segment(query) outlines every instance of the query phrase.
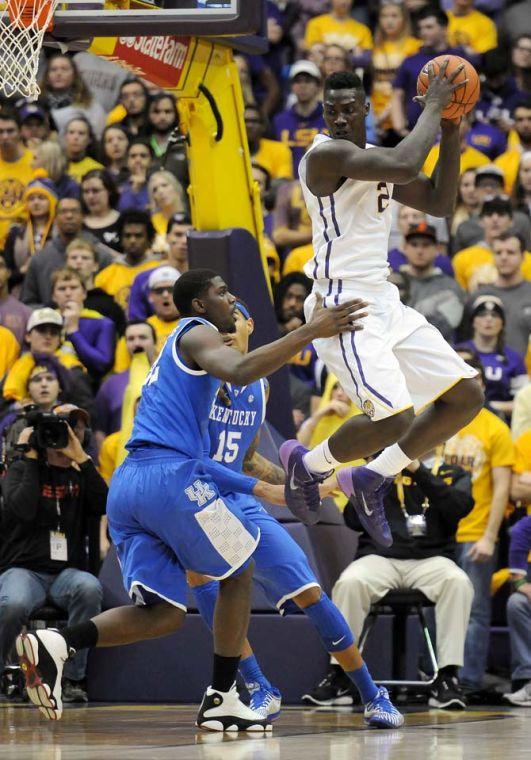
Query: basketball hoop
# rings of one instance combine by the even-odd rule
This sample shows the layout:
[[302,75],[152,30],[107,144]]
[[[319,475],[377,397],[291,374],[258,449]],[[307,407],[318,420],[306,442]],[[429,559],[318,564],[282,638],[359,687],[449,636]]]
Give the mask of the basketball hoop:
[[39,62],[39,57],[46,31],[50,30],[53,24],[53,15],[60,0],[5,0],[4,8],[0,12],[0,91],[7,97],[19,95],[35,101],[41,91],[36,81]]

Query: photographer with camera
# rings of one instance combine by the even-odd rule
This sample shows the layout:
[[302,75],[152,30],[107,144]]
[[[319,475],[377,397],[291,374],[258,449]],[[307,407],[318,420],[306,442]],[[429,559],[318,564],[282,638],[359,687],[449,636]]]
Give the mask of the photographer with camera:
[[[391,529],[393,544],[387,549],[377,543],[366,533],[352,504],[347,502],[343,515],[346,525],[353,530],[361,532],[356,559],[341,574],[332,591],[332,599],[343,614],[356,638],[360,636],[363,625],[372,604],[392,590],[413,589],[423,592],[435,605],[439,673],[430,690],[429,706],[444,709],[464,709],[467,705],[458,682],[458,668],[463,664],[465,640],[473,596],[472,583],[454,561],[456,546],[455,535],[459,521],[472,510],[474,504],[471,494],[471,477],[463,468],[445,463],[442,446],[431,457],[425,457],[422,463],[416,459],[396,477],[384,500],[385,514]],[[305,702],[324,705],[345,704],[350,694],[349,684],[344,680],[339,666],[333,664],[327,677],[310,693],[302,697]]]
[[[3,502],[0,525],[0,674],[16,636],[31,617],[32,613],[47,602],[54,604],[67,613],[69,626],[90,618],[101,612],[102,588],[96,577],[82,569],[87,566],[86,541],[88,523],[91,515],[100,516],[105,513],[107,487],[85,450],[90,435],[88,413],[84,410],[67,403],[51,412],[33,411],[27,415],[28,425],[20,433],[16,447],[20,457],[11,463],[2,482]],[[80,651],[66,665],[63,698],[71,702],[87,702],[85,679],[87,652]]]

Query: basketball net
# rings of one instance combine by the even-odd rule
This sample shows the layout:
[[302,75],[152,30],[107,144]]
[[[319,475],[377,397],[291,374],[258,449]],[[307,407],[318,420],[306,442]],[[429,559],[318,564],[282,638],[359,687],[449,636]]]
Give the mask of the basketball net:
[[45,34],[52,26],[54,12],[60,0],[5,0],[0,15],[0,91],[7,97],[19,95],[34,100],[40,95],[40,89],[37,82],[39,58]]

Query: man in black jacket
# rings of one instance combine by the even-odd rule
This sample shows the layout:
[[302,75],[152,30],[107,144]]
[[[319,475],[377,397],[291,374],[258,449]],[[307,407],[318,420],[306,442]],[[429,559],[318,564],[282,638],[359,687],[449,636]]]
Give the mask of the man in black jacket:
[[[385,499],[385,514],[392,532],[393,544],[387,548],[375,543],[363,528],[352,505],[348,502],[343,516],[348,527],[361,532],[356,560],[343,571],[332,591],[332,598],[347,620],[355,636],[359,637],[371,605],[392,589],[418,589],[435,603],[439,675],[432,687],[429,702],[430,706],[449,709],[464,709],[466,705],[457,677],[459,667],[463,665],[464,645],[474,590],[467,576],[454,562],[455,536],[458,522],[473,509],[470,475],[460,467],[445,464],[440,450],[433,458],[412,462],[395,480]],[[343,681],[340,670],[334,663],[327,677],[310,693],[302,697],[304,701],[314,704],[334,705],[351,703],[350,688]]]
[[[17,635],[30,618],[33,612],[48,601],[67,611],[69,625],[92,617],[101,611],[102,589],[96,577],[80,568],[87,566],[85,546],[89,516],[105,514],[107,487],[82,445],[88,421],[88,413],[70,404],[56,408],[55,413],[68,416],[68,445],[60,449],[42,448],[34,442],[33,427],[26,427],[20,434],[17,446],[21,456],[11,463],[2,484],[3,502],[0,519],[0,675],[3,671],[5,661]],[[84,685],[87,651],[80,651],[66,664],[63,697],[67,701],[87,701]]]

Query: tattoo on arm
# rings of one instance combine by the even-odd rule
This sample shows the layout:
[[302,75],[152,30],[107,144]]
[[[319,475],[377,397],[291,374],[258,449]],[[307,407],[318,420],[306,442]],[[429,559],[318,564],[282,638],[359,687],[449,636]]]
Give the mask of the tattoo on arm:
[[248,450],[243,465],[243,470],[244,474],[266,482],[273,485],[281,485],[285,483],[285,474],[284,470],[255,451]]

